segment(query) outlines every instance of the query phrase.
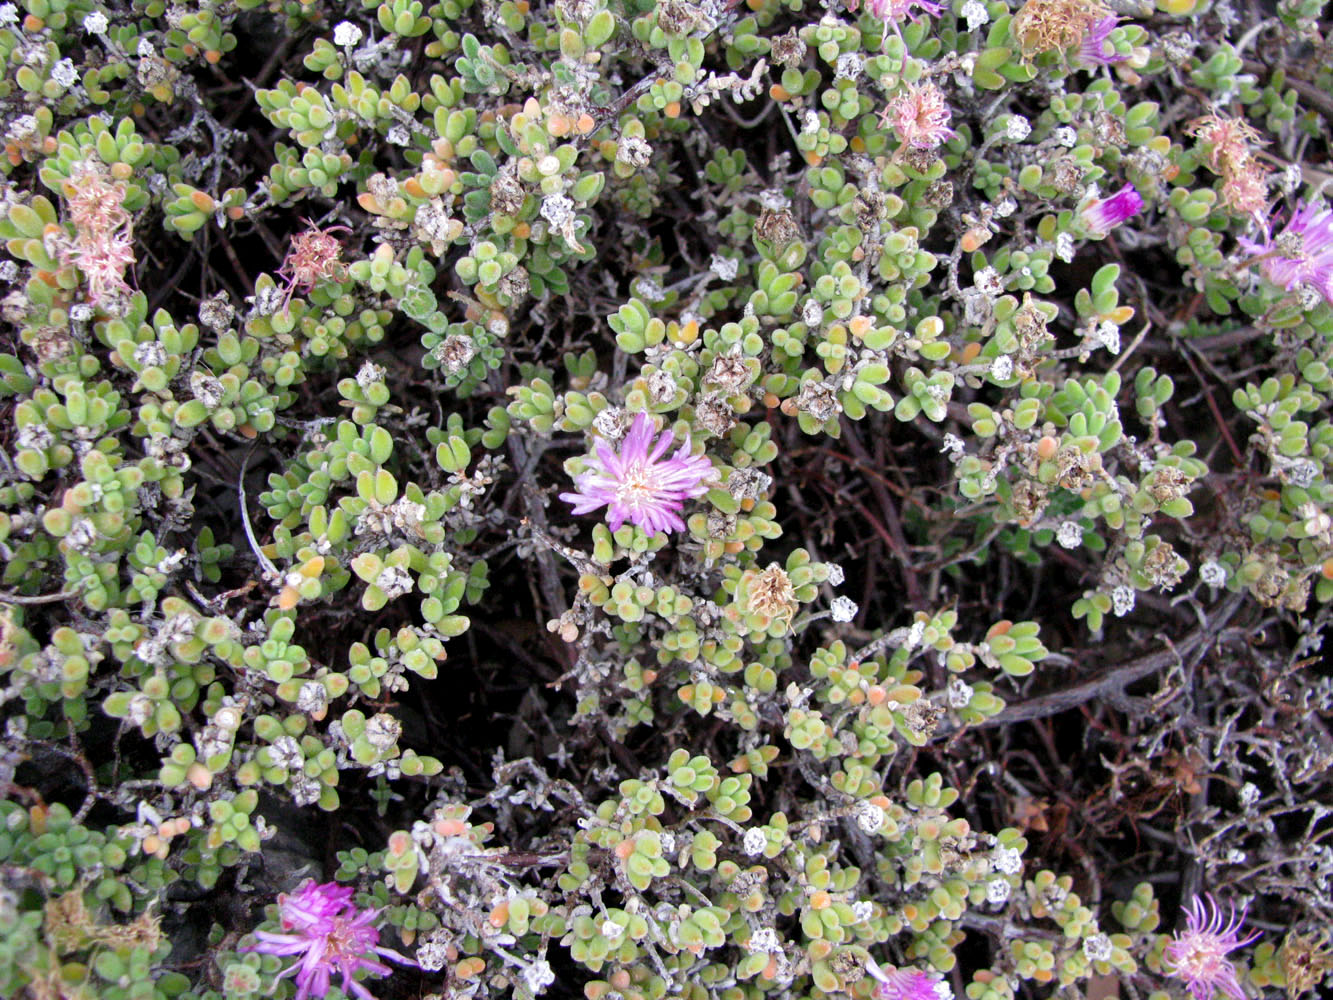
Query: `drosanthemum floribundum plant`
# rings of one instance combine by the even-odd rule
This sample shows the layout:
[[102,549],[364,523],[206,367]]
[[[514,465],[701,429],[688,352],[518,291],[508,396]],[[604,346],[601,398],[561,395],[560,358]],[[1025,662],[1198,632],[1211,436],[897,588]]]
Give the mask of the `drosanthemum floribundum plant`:
[[650,533],[685,530],[685,524],[679,515],[685,500],[697,498],[708,491],[714,470],[706,455],[692,456],[689,436],[671,458],[662,458],[674,439],[670,431],[663,432],[654,444],[654,423],[647,413],[639,412],[618,453],[602,440],[597,443],[594,454],[586,459],[588,470],[575,479],[576,492],[562,493],[559,498],[574,505],[573,513],[578,516],[607,506],[607,520],[612,530],[618,530],[626,520]]
[[415,964],[409,958],[379,945],[378,910],[358,908],[351,900],[353,889],[335,884],[307,882],[295,894],[279,894],[279,918],[285,934],[258,930],[254,932],[260,942],[246,950],[282,956],[300,956],[300,961],[283,971],[282,976],[294,974],[298,989],[296,1000],[327,996],[333,972],[340,973],[342,992],[367,1000],[374,1000],[373,995],[354,977],[362,970],[380,977],[392,972],[377,956],[383,956],[405,964]]
[[891,967],[885,971],[872,960],[866,962],[867,971],[879,982],[875,994],[878,1000],[952,1000],[953,993],[948,983],[941,977],[931,975],[919,969],[908,968],[900,969]]
[[1259,263],[1264,276],[1274,284],[1289,291],[1300,283],[1314,288],[1333,305],[1333,210],[1302,203],[1280,233],[1261,244],[1241,237],[1238,242],[1253,255],[1249,260]]
[[1132,184],[1126,184],[1120,191],[1105,198],[1095,198],[1083,207],[1080,212],[1081,221],[1089,233],[1094,236],[1103,237],[1113,229],[1141,211],[1145,202]]
[[1244,907],[1238,914],[1233,904],[1225,921],[1220,908],[1210,894],[1194,897],[1189,907],[1183,907],[1187,923],[1183,932],[1178,931],[1163,953],[1172,974],[1183,980],[1194,1000],[1210,1000],[1217,990],[1236,1000],[1246,1000],[1233,963],[1226,957],[1230,952],[1250,943],[1260,936],[1257,931],[1242,938],[1240,934],[1245,918]]

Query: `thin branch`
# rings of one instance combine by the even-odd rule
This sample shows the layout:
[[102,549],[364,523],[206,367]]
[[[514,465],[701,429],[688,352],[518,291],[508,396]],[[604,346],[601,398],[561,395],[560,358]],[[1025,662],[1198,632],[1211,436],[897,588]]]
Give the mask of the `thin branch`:
[[[995,727],[1042,718],[1068,711],[1092,700],[1117,696],[1128,686],[1158,671],[1190,658],[1192,666],[1203,655],[1209,643],[1228,623],[1244,602],[1245,594],[1233,594],[1217,608],[1214,618],[1191,632],[1179,642],[1131,661],[1092,679],[1008,706],[997,715],[968,727],[973,729]],[[936,742],[956,734],[959,729],[942,727],[933,735]]]
[[53,594],[28,596],[8,593],[0,593],[0,602],[24,605],[39,605],[59,602],[78,595],[79,590],[68,590]]
[[248,502],[244,479],[249,460],[255,449],[253,444],[243,458],[237,481],[237,491],[243,526],[249,544],[267,579],[274,580],[280,579],[281,575],[275,566],[262,550],[253,531],[248,512]]

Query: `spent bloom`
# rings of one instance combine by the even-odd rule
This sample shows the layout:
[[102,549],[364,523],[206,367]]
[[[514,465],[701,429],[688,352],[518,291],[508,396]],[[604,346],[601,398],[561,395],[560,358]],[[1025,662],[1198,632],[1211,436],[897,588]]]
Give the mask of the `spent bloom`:
[[288,283],[283,304],[283,313],[288,309],[293,293],[297,288],[306,293],[312,290],[319,281],[327,279],[345,280],[346,270],[340,258],[343,246],[333,234],[337,232],[351,232],[346,226],[335,226],[320,230],[311,220],[305,219],[308,229],[292,238],[291,247],[278,272]]
[[136,261],[131,234],[127,229],[106,234],[94,239],[79,240],[75,245],[71,257],[85,277],[89,302],[94,305],[103,304],[113,293],[129,291],[130,287],[125,280],[126,270]]
[[707,492],[714,470],[706,455],[692,456],[689,437],[670,458],[662,458],[674,439],[670,431],[663,432],[654,444],[654,426],[650,415],[641,411],[637,415],[618,452],[602,441],[598,441],[594,454],[586,459],[589,469],[575,479],[576,491],[559,495],[561,499],[573,504],[575,516],[585,514],[604,506],[608,508],[607,519],[613,531],[619,529],[626,520],[650,533],[686,529],[679,515],[685,500],[696,498]]
[[1262,143],[1260,134],[1242,118],[1235,118],[1213,112],[1190,123],[1186,129],[1187,134],[1198,138],[1203,148],[1204,160],[1215,173],[1224,174],[1252,157],[1252,146]]
[[1053,50],[1077,48],[1080,58],[1090,65],[1107,65],[1124,60],[1113,52],[1108,55],[1104,45],[1117,20],[1109,6],[1094,0],[1026,0],[1014,16],[1010,28],[1011,37],[1018,41],[1024,54],[1029,55]]
[[1266,205],[1267,169],[1254,158],[1252,147],[1261,143],[1260,134],[1242,119],[1214,113],[1191,122],[1185,131],[1200,140],[1205,163],[1223,178],[1221,193],[1223,201],[1237,213],[1259,215],[1264,214]]
[[893,127],[901,141],[914,148],[926,150],[936,147],[946,139],[956,134],[949,126],[951,113],[942,91],[935,84],[928,82],[924,84],[909,84],[905,92],[891,102],[885,112],[887,120]]
[[1257,931],[1242,938],[1240,933],[1245,917],[1244,907],[1238,915],[1233,904],[1225,921],[1220,908],[1210,894],[1194,897],[1189,907],[1183,907],[1187,923],[1183,932],[1178,931],[1163,953],[1172,974],[1183,980],[1194,1000],[1210,1000],[1217,989],[1235,1000],[1245,1000],[1233,963],[1226,957],[1228,953],[1253,941],[1260,935]]
[[898,969],[891,967],[887,970],[882,969],[872,960],[867,960],[867,970],[879,983],[875,995],[880,1000],[952,1000],[952,990],[944,979],[913,968]]
[[1114,228],[1140,212],[1144,204],[1143,199],[1132,184],[1126,184],[1120,191],[1106,198],[1095,198],[1083,207],[1080,213],[1081,220],[1091,235],[1103,237]]
[[1288,291],[1301,283],[1313,287],[1329,302],[1333,304],[1333,211],[1301,203],[1282,231],[1262,244],[1241,237],[1239,243],[1253,255],[1249,260],[1259,263],[1264,276],[1274,284]]
[[71,221],[75,228],[75,236],[64,252],[67,261],[75,263],[86,279],[90,304],[99,305],[114,293],[130,290],[125,278],[126,271],[135,261],[130,214],[122,207],[127,191],[124,185],[110,178],[104,168],[96,161],[79,161],[71,165],[70,178],[63,186]]
[[1255,160],[1249,158],[1224,174],[1221,194],[1222,200],[1237,213],[1254,215],[1260,217],[1265,213],[1267,200],[1267,168]]
[[279,918],[285,933],[254,931],[260,942],[246,950],[281,956],[300,956],[299,961],[283,972],[283,976],[294,973],[298,989],[295,1000],[327,996],[333,972],[341,974],[343,992],[366,1000],[373,1000],[373,996],[354,976],[363,970],[378,976],[388,975],[392,970],[376,956],[382,956],[411,965],[411,960],[393,950],[379,946],[378,909],[359,909],[351,900],[354,889],[332,883],[317,884],[312,881],[305,884],[295,894],[279,894]]
[[1097,20],[1090,25],[1080,44],[1080,58],[1086,65],[1105,66],[1125,61],[1130,57],[1118,53],[1108,43],[1109,36],[1119,20],[1113,13]]

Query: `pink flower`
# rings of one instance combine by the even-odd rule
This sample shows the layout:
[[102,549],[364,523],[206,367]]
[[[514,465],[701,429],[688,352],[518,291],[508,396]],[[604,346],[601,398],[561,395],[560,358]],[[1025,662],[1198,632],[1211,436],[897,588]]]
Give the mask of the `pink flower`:
[[1225,171],[1221,192],[1222,199],[1234,212],[1262,217],[1266,209],[1267,185],[1266,180],[1267,168],[1252,158],[1247,158],[1231,166]]
[[1130,57],[1116,53],[1113,47],[1108,50],[1108,39],[1118,20],[1113,13],[1096,21],[1089,26],[1080,47],[1080,57],[1085,64],[1103,66],[1125,61]]
[[121,230],[83,234],[76,240],[68,256],[83,273],[87,283],[89,302],[94,306],[102,304],[113,293],[131,291],[124,277],[128,267],[136,261],[131,233],[127,227]]
[[1315,206],[1301,204],[1281,232],[1261,244],[1241,237],[1238,242],[1255,256],[1250,259],[1259,263],[1264,276],[1274,284],[1289,291],[1300,283],[1312,286],[1333,305],[1333,212],[1328,209],[1317,210]]
[[294,974],[298,989],[295,1000],[306,1000],[307,996],[323,997],[327,995],[332,974],[336,971],[342,976],[341,987],[344,993],[366,1000],[374,1000],[373,996],[354,976],[362,970],[378,976],[388,975],[392,970],[375,956],[384,956],[405,964],[415,964],[397,951],[379,946],[379,931],[375,924],[380,912],[374,909],[359,909],[351,900],[353,889],[332,883],[315,884],[312,880],[294,894],[279,894],[279,920],[286,934],[255,930],[259,943],[244,950],[281,956],[300,955],[300,961],[285,970],[282,975]]
[[885,22],[900,21],[905,17],[914,21],[919,19],[919,14],[912,8],[918,8],[927,15],[938,17],[943,12],[943,5],[932,0],[867,0],[867,9],[876,17]]
[[127,191],[123,185],[109,180],[103,167],[96,161],[76,161],[70,167],[70,179],[65,186],[71,219],[80,233],[106,233],[129,224],[130,218],[122,206]]
[[614,532],[627,520],[650,533],[686,529],[679,515],[684,501],[702,496],[711,487],[707,482],[715,471],[706,455],[692,456],[689,436],[672,457],[663,461],[662,456],[673,441],[671,432],[664,432],[653,445],[654,427],[651,417],[646,412],[639,412],[617,454],[604,442],[597,442],[595,455],[586,459],[590,469],[575,479],[576,492],[560,494],[560,498],[574,505],[573,514],[582,515],[604,506],[608,507],[607,520]]
[[346,269],[340,259],[343,246],[333,234],[337,232],[351,232],[347,226],[334,226],[320,230],[310,219],[305,219],[307,230],[292,237],[291,246],[277,274],[288,282],[283,305],[284,315],[288,309],[292,296],[298,288],[305,293],[310,292],[320,280],[330,279],[341,281],[346,279]]
[[1081,210],[1080,217],[1085,227],[1091,235],[1103,237],[1114,228],[1141,211],[1144,203],[1141,197],[1132,184],[1126,184],[1119,192],[1104,199],[1094,199]]
[[908,84],[906,91],[891,102],[884,113],[902,142],[917,149],[927,150],[936,147],[946,139],[956,134],[949,126],[951,113],[943,94],[935,84],[928,82],[924,84]]
[[127,189],[123,185],[110,179],[101,164],[94,161],[77,161],[70,167],[70,179],[62,185],[69,207],[69,216],[75,227],[75,238],[62,251],[62,262],[76,264],[87,281],[89,302],[96,307],[114,293],[131,291],[124,274],[135,261],[130,215],[122,208]]
[[952,990],[944,979],[913,968],[898,969],[891,967],[886,971],[882,969],[872,960],[867,960],[867,971],[880,982],[875,994],[878,1000],[952,1000]]
[[1177,932],[1163,953],[1174,975],[1183,980],[1194,1000],[1211,1000],[1215,990],[1220,990],[1234,1000],[1245,1000],[1233,963],[1225,957],[1228,953],[1253,941],[1261,935],[1257,931],[1243,938],[1238,937],[1246,914],[1243,908],[1238,916],[1233,904],[1225,924],[1220,909],[1210,894],[1194,898],[1189,908],[1182,907],[1187,918],[1184,932]]

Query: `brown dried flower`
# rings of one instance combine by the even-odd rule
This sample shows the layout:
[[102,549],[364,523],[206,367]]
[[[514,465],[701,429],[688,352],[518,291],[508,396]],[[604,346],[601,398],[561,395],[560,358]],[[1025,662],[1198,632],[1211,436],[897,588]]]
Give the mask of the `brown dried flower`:
[[1326,931],[1318,935],[1299,935],[1294,932],[1288,934],[1280,950],[1280,956],[1285,974],[1287,995],[1292,1000],[1312,990],[1324,980],[1329,972],[1333,970],[1333,954],[1327,949],[1328,935]]
[[737,596],[743,595],[743,607],[747,614],[758,616],[768,622],[790,622],[799,606],[790,578],[784,569],[775,562],[762,571],[749,570],[742,576]]
[[755,223],[755,236],[769,242],[780,252],[800,237],[800,230],[791,212],[786,209],[776,209],[766,208],[760,214]]
[[1099,3],[1089,3],[1082,0],[1028,0],[1013,17],[1010,27],[1010,35],[1018,41],[1024,54],[1029,55],[1080,45],[1089,29],[1095,24],[1113,13],[1109,8]]

